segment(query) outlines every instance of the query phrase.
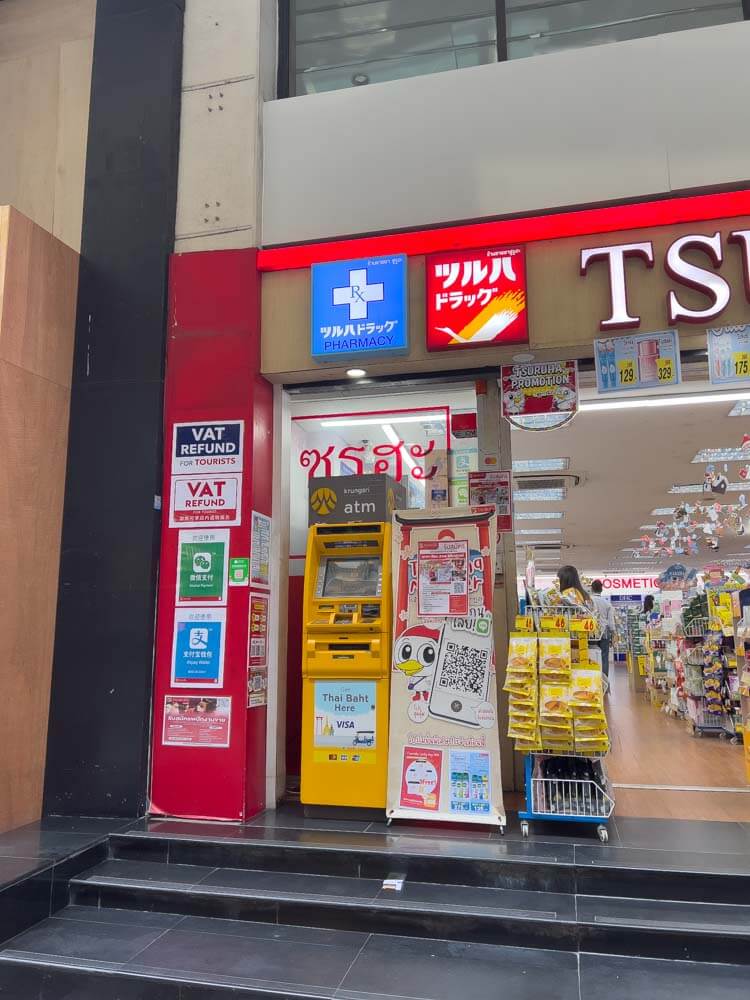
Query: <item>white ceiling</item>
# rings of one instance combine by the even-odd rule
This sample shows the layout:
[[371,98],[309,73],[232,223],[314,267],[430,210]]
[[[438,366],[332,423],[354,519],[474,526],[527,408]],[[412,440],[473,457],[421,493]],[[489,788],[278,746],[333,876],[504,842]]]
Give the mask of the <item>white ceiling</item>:
[[[728,416],[735,402],[720,399],[698,405],[581,411],[568,426],[556,431],[512,433],[513,460],[556,457],[570,457],[570,471],[583,476],[582,485],[568,490],[566,500],[544,503],[516,503],[516,511],[543,510],[565,511],[562,521],[517,522],[516,527],[562,526],[562,561],[572,563],[583,571],[606,571],[616,559],[625,568],[663,568],[675,561],[698,566],[738,552],[747,559],[750,537],[722,538],[720,551],[713,553],[702,543],[698,559],[677,556],[652,562],[632,558],[620,550],[638,545],[640,526],[670,519],[651,515],[653,508],[674,506],[681,499],[690,503],[703,500],[699,495],[678,497],[667,492],[673,484],[700,483],[706,466],[690,462],[699,449],[707,447],[739,447],[744,432],[750,431],[750,418]],[[704,393],[710,386],[692,381],[682,389],[691,395]],[[728,464],[729,481],[738,481],[739,462]],[[738,493],[727,493],[724,503],[737,502]],[[583,395],[599,403],[603,399],[590,392]]]

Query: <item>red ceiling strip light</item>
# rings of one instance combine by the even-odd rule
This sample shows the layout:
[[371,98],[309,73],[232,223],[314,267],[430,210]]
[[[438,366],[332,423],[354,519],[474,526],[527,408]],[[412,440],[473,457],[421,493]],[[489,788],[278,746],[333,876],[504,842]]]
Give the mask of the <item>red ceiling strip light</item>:
[[578,236],[750,215],[750,190],[684,197],[514,219],[453,226],[326,242],[322,242],[260,250],[257,256],[257,267],[261,272],[281,271],[308,267],[316,263],[387,255],[401,253],[413,256],[451,250],[524,243]]

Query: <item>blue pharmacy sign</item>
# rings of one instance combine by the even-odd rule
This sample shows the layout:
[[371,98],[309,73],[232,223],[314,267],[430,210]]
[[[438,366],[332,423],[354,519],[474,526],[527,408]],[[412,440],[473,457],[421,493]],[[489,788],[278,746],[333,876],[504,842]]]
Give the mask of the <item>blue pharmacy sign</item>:
[[408,348],[408,330],[407,313],[408,291],[407,260],[405,255],[383,257],[312,265],[312,311],[311,354],[315,360],[332,361],[347,357],[404,353]]

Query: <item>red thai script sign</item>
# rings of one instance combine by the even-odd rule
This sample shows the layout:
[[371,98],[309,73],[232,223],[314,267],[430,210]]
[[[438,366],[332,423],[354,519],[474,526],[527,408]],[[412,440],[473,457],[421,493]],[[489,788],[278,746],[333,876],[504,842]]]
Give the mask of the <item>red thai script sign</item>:
[[528,343],[526,275],[524,247],[460,251],[427,256],[427,350],[434,351],[466,347],[482,347],[511,344]]
[[407,444],[401,439],[394,443],[369,446],[337,446],[333,444],[326,447],[305,449],[300,452],[298,460],[301,467],[307,470],[310,478],[320,475],[327,477],[334,475],[334,463],[346,463],[350,469],[349,475],[361,475],[370,472],[389,475],[399,483],[406,474],[417,480],[429,480],[438,475],[446,475],[446,452],[437,449],[435,440],[428,441],[426,445]]

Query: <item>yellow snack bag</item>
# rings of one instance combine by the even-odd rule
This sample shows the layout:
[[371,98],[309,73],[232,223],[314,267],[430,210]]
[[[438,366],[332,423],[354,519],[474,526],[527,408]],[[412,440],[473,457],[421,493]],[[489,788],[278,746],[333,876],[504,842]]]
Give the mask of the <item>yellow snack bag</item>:
[[602,674],[598,669],[582,669],[572,670],[571,693],[571,703],[574,708],[601,708],[603,701]]
[[570,719],[572,715],[570,704],[570,689],[568,685],[542,684],[540,688],[540,716],[545,719]]
[[559,636],[539,636],[539,673],[548,676],[555,677],[563,675],[569,675],[571,668],[571,641],[569,635]]
[[537,658],[537,639],[535,635],[512,633],[510,637],[507,667],[507,674],[533,675],[535,671]]

